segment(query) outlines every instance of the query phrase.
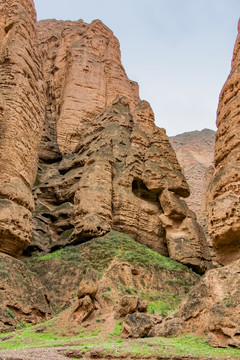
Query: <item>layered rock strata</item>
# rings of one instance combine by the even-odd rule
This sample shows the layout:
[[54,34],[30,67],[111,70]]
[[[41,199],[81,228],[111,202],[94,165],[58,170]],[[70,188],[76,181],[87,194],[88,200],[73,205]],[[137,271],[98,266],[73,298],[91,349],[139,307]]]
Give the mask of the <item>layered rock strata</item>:
[[129,97],[131,106],[139,99],[137,83],[129,80],[121,63],[121,58],[119,42],[110,29],[105,26],[101,21],[97,20],[88,25],[81,20],[75,22],[69,21],[43,20],[38,23],[39,42],[44,56],[44,73],[47,85],[48,99],[46,109],[45,135],[43,139],[42,151],[40,157],[51,159],[57,156],[59,147],[61,154],[69,153],[74,150],[80,139],[83,125],[90,122],[100,113],[111,104],[117,95]]
[[239,222],[240,212],[239,198],[240,194],[239,190],[240,186],[240,158],[239,154],[240,138],[240,129],[239,125],[240,121],[240,50],[240,34],[238,34],[234,50],[231,72],[220,94],[219,103],[217,114],[217,124],[218,130],[216,135],[215,154],[215,171],[209,187],[208,195],[209,199],[208,213],[209,223],[209,232],[213,240],[213,244],[217,252],[218,260],[221,264],[226,264],[240,257],[240,226]]
[[[33,237],[32,248],[41,248],[46,251],[71,243],[82,242],[97,236],[101,236],[113,229],[124,232],[162,254],[187,264],[202,272],[210,259],[205,238],[193,214],[181,198],[189,196],[189,189],[172,148],[164,130],[156,127],[154,123],[154,114],[149,104],[139,98],[137,84],[129,80],[122,66],[118,41],[110,30],[98,20],[89,25],[80,20],[76,22],[48,20],[38,23],[39,43],[44,57],[44,72],[47,89],[47,99],[44,131],[40,151],[39,171],[35,189],[36,209],[34,223],[36,230]],[[179,204],[177,210],[172,212],[175,203]],[[164,201],[167,196],[171,201]]]
[[42,76],[40,56],[35,25],[36,17],[33,1],[21,0],[11,0],[7,1],[0,0],[0,7],[0,135],[0,251],[17,257],[29,243],[31,235],[31,219],[34,206],[31,190],[36,174],[38,155],[38,147],[43,120],[44,102],[44,85]]

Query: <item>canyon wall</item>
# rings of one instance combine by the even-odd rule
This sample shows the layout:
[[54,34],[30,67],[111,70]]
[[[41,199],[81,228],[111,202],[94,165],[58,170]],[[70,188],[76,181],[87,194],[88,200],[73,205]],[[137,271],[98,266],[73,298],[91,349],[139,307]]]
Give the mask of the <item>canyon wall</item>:
[[[82,127],[85,123],[90,123],[100,113],[111,104],[117,95],[127,97],[130,101],[130,108],[139,99],[138,84],[129,80],[121,63],[121,58],[119,42],[112,32],[98,19],[88,25],[81,20],[74,22],[68,21],[45,20],[38,22],[39,43],[43,52],[44,60],[44,74],[47,85],[47,113],[44,140],[40,156],[54,158],[58,147],[62,155],[73,151],[78,143],[81,135]],[[48,140],[50,148],[55,144],[51,151],[47,148]],[[54,133],[57,137],[57,146],[55,142]]]
[[118,41],[110,30],[99,19],[87,24],[80,20],[76,22],[66,21],[46,20],[38,23],[39,43],[43,55],[44,73],[47,89],[46,115],[43,135],[40,150],[40,158],[38,176],[34,192],[36,207],[34,222],[35,229],[30,250],[39,249],[47,251],[72,243],[82,242],[97,236],[101,236],[113,229],[124,232],[162,254],[189,265],[201,273],[205,270],[210,260],[206,240],[202,230],[196,221],[194,213],[189,210],[183,198],[189,196],[189,189],[178,162],[164,130],[155,127],[153,111],[148,103],[140,100],[136,83],[129,80],[121,63],[121,56]]
[[220,94],[219,103],[217,114],[217,124],[218,130],[216,134],[215,155],[214,159],[215,165],[215,171],[209,187],[208,195],[209,199],[208,213],[209,223],[209,232],[217,253],[218,261],[222,264],[226,264],[240,257],[240,244],[239,240],[240,234],[240,226],[239,222],[240,212],[239,198],[240,178],[240,157],[239,153],[240,139],[240,51],[240,34],[238,34],[233,55],[231,72]]
[[0,0],[0,7],[0,251],[15,256],[19,256],[24,248],[29,245],[31,233],[32,212],[34,208],[34,203],[31,191],[36,175],[38,156],[38,148],[44,115],[44,83],[42,77],[42,69],[35,25],[36,19],[35,10],[32,1],[22,0],[11,0],[7,1]]

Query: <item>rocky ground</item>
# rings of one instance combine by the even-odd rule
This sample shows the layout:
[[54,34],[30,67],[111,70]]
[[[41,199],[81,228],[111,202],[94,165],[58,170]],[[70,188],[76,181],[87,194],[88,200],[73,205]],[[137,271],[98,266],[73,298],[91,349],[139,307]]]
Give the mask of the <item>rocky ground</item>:
[[[1,287],[5,295],[1,303],[1,309],[4,320],[0,337],[0,359],[65,359],[69,358],[124,359],[239,359],[240,353],[237,349],[217,349],[206,344],[206,338],[190,335],[183,335],[173,338],[155,336],[150,338],[150,331],[159,331],[159,326],[179,317],[184,311],[181,306],[181,301],[185,299],[187,304],[191,301],[188,312],[194,317],[194,300],[200,299],[197,288],[201,292],[203,279],[185,266],[155,252],[144,245],[136,242],[127,235],[114,231],[109,234],[75,246],[69,246],[48,254],[36,253],[29,257],[23,258],[24,262],[6,256],[2,256]],[[12,279],[12,287],[17,285],[23,289],[6,297],[8,278]],[[29,306],[28,296],[39,298],[33,302],[39,307]],[[225,309],[231,312],[233,307],[226,307],[226,301],[232,301],[231,296],[223,301]],[[208,303],[201,293],[202,303]],[[220,295],[215,301],[223,300]],[[195,295],[191,297],[191,291],[195,291]],[[205,320],[205,328],[209,325]],[[21,292],[21,297],[16,296]],[[220,278],[225,274],[219,274]]]
[[[113,334],[107,338],[103,336],[93,337],[89,339],[65,339],[45,340],[45,347],[41,343],[41,347],[35,347],[11,350],[0,350],[0,359],[22,360],[35,359],[41,360],[84,359],[140,359],[159,360],[163,359],[168,360],[198,360],[223,359],[227,360],[240,359],[240,355],[237,350],[223,349],[214,349],[205,344],[203,339],[188,336],[184,336],[175,339],[157,338],[134,339],[124,340]],[[9,347],[14,347],[14,339]],[[2,348],[3,341],[0,344]]]

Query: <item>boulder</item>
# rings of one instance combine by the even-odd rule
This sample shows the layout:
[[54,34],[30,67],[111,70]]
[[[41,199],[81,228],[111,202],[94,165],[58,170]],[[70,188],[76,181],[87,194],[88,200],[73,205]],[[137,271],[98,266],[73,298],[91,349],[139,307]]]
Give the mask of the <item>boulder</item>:
[[78,301],[70,315],[70,321],[76,322],[79,324],[80,324],[89,318],[92,313],[93,313],[95,309],[95,305],[93,299],[88,295],[86,295],[78,300]]
[[147,312],[148,302],[147,300],[143,300],[138,302],[138,307],[137,307],[139,312]]
[[98,290],[98,286],[97,282],[94,281],[90,279],[83,279],[79,285],[77,293],[78,298],[80,299],[88,295],[93,299],[95,299]]
[[147,337],[153,325],[152,320],[151,322],[151,317],[152,316],[137,312],[132,313],[134,314],[128,314],[124,320],[122,329],[121,334],[122,337],[126,338],[130,337],[131,338],[138,338]]
[[119,305],[117,309],[115,317],[118,318],[120,318],[126,316],[127,314],[131,314],[135,312],[137,310],[139,302],[139,298],[136,296],[123,296],[120,300]]

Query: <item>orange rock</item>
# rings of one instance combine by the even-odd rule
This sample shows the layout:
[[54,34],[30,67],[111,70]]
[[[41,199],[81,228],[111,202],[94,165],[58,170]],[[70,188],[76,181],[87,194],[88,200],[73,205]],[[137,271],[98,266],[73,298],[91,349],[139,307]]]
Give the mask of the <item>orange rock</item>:
[[79,299],[87,295],[88,295],[93,299],[95,298],[98,290],[98,284],[94,281],[90,279],[83,279],[80,284],[78,290],[77,295]]
[[240,31],[236,41],[233,57],[231,72],[220,94],[219,103],[217,114],[217,122],[218,130],[216,135],[215,154],[215,171],[209,187],[208,197],[209,197],[208,215],[209,219],[209,232],[212,237],[218,260],[222,264],[226,264],[236,259],[240,258],[240,247],[239,243],[240,231],[240,225],[239,221],[240,213],[239,197],[240,181],[240,159],[239,155],[240,143],[240,136],[239,123],[240,119],[239,104],[240,78]]
[[44,85],[42,77],[40,53],[38,47],[36,30],[35,26],[36,16],[33,2],[24,0],[10,0],[1,4],[0,13],[0,125],[1,129],[0,154],[0,251],[15,256],[20,255],[22,251],[29,244],[31,235],[31,216],[34,206],[31,190],[36,175],[38,155],[38,148],[43,121],[44,103]]
[[[114,100],[117,95],[128,97],[133,105],[139,99],[137,83],[129,80],[121,63],[119,43],[112,31],[99,20],[94,20],[91,24],[87,24],[80,20],[75,22],[67,21],[45,20],[38,23],[39,42],[43,52],[44,60],[44,72],[47,85],[48,100],[47,107],[48,114],[46,118],[45,130],[46,136],[43,142],[41,156],[53,158],[57,156],[58,146],[62,154],[73,152],[80,138],[83,125],[90,122]],[[50,144],[55,144],[54,148],[47,148],[50,134]],[[55,128],[57,133],[57,143],[53,132]]]
[[[47,164],[41,174],[42,182],[35,191],[38,206],[43,204],[50,208],[65,203],[74,203],[74,213],[71,223],[73,231],[69,243],[78,243],[108,233],[112,228],[130,235],[136,240],[147,245],[159,253],[167,256],[170,252],[167,245],[165,227],[160,216],[164,212],[158,198],[165,188],[176,198],[189,196],[189,189],[164,129],[159,129],[154,123],[154,114],[148,102],[139,100],[137,84],[129,80],[121,64],[119,45],[111,30],[99,21],[94,21],[89,25],[80,20],[76,22],[48,20],[38,23],[39,39],[44,58],[44,72],[47,84],[47,113],[45,121],[45,134],[42,140],[40,155],[41,161]],[[184,231],[185,240],[191,248],[187,263],[201,272],[206,268],[205,262],[209,257],[205,250],[206,241],[204,236],[199,236],[199,232]],[[176,257],[174,251],[169,256],[182,262],[183,252]],[[184,228],[193,228],[196,224],[185,221]],[[48,178],[44,175],[46,168],[50,169]],[[186,214],[188,210],[184,200],[180,200],[186,208]],[[175,231],[181,225],[181,220]]]

